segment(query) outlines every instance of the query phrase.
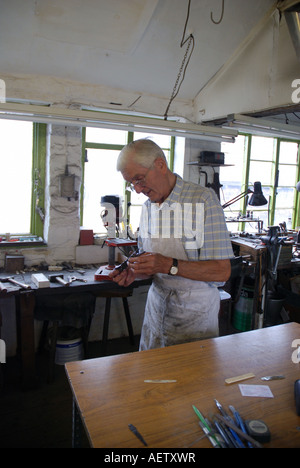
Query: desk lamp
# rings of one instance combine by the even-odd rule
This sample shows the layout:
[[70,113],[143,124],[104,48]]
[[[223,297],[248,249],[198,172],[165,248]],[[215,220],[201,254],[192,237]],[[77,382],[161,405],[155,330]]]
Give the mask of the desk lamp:
[[255,206],[262,206],[267,204],[268,203],[262,192],[261,182],[255,182],[254,185],[254,191],[252,194],[248,203],[248,205]]
[[254,185],[254,191],[248,188],[245,192],[243,192],[234,198],[222,205],[222,209],[226,208],[244,197],[252,193],[252,195],[250,199],[248,204],[252,206],[262,206],[268,203],[262,192],[261,183],[262,182],[255,182]]

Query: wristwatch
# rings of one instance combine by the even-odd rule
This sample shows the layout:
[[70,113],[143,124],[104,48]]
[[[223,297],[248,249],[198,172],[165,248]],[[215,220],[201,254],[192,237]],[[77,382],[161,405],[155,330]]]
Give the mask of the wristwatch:
[[174,258],[173,259],[173,263],[169,272],[169,274],[174,276],[175,275],[178,273],[178,260]]

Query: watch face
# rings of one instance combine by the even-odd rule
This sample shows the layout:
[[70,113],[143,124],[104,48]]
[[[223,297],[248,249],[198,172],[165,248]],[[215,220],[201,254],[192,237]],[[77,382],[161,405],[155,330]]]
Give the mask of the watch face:
[[178,268],[174,266],[172,266],[170,270],[170,274],[172,275],[176,275],[178,272]]

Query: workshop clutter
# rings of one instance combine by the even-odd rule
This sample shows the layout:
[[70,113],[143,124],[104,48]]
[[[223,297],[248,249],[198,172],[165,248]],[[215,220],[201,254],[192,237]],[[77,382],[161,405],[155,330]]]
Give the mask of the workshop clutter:
[[253,300],[254,302],[254,280],[246,276],[243,287],[242,287],[239,299],[235,306],[233,313],[233,324],[234,328],[240,331],[247,331],[251,330],[252,326]]
[[[56,344],[55,355],[55,364],[60,365],[64,365],[65,363],[84,359],[84,353],[83,342],[80,331],[79,329],[72,327],[63,327],[58,328]],[[53,339],[53,328],[50,328],[47,333],[47,343],[46,347],[51,348]]]

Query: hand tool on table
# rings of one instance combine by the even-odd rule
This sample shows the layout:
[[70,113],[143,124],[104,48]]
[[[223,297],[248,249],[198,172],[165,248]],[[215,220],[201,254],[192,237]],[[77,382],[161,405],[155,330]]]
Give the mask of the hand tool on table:
[[[231,412],[232,412],[235,419],[236,425],[241,429],[244,434],[247,434],[247,431],[244,422],[239,413],[232,405],[229,405],[229,408]],[[247,444],[249,448],[253,448],[253,445],[248,440]]]
[[243,433],[243,431],[236,426],[233,422],[231,422],[230,418],[228,419],[218,414],[214,417],[223,424],[229,428],[229,429],[234,431],[237,435],[238,434],[247,441],[251,442],[252,445],[256,448],[262,448],[262,445],[256,440],[248,434]]
[[128,424],[129,429],[133,432],[138,439],[146,446],[147,446],[147,444],[143,437],[139,432],[135,426],[131,424]]
[[27,284],[26,284],[14,279],[14,277],[6,277],[4,278],[0,278],[0,281],[3,282],[9,282],[22,288],[23,289],[31,289],[31,286]]
[[273,375],[271,376],[266,376],[261,378],[261,380],[266,381],[280,380],[285,379],[285,376],[283,375]]
[[52,274],[54,275],[50,275],[49,278],[50,282],[57,282],[61,284],[62,285],[67,286],[71,285],[69,284],[71,283],[64,280],[64,275],[62,274]]
[[[235,447],[238,448],[245,448],[245,446],[239,437],[237,433],[232,427],[233,426],[228,425],[229,427],[230,433],[232,437],[231,440]],[[230,423],[234,425],[234,421],[232,419],[227,413],[219,402],[219,401],[215,399],[215,402],[217,407],[225,420]]]
[[0,282],[0,292],[6,293],[7,292],[7,288],[1,283],[3,282]]
[[192,406],[192,407],[200,421],[199,420],[199,425],[210,441],[212,443],[213,447],[218,448],[223,447],[223,439],[222,441],[212,429],[207,421],[199,410],[193,405]]
[[86,283],[87,281],[87,279],[82,278],[78,278],[74,276],[69,276],[68,279],[68,281],[70,284],[75,281],[78,281]]

